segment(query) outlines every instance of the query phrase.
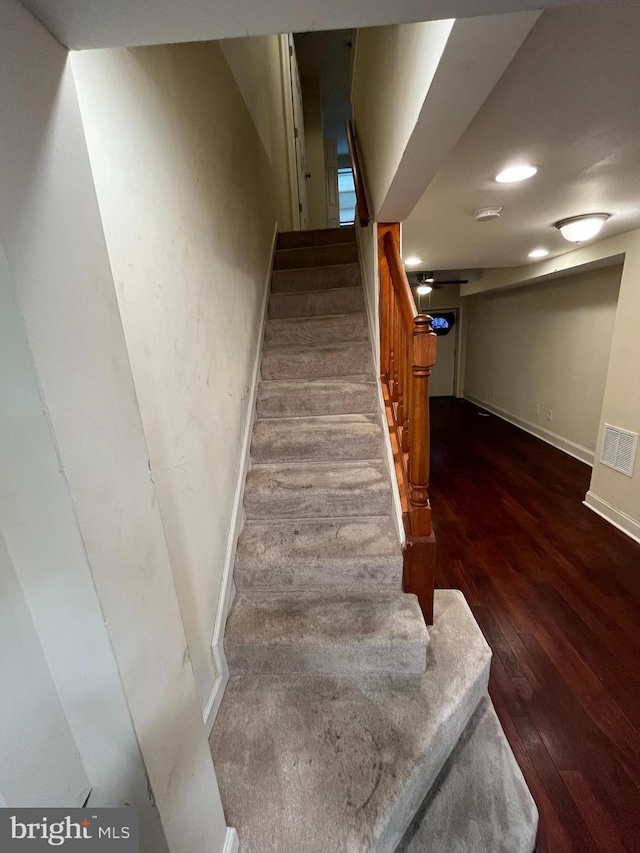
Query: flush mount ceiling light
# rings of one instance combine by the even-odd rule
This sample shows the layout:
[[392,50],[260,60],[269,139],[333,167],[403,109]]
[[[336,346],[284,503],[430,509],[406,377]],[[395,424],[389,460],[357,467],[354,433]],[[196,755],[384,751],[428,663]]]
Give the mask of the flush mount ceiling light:
[[426,284],[420,284],[417,288],[417,293],[422,296],[422,295],[426,295],[432,291],[432,287],[430,285]]
[[496,176],[495,180],[500,183],[513,183],[526,180],[534,176],[538,171],[537,167],[527,164],[520,164],[505,168],[498,174]]
[[502,209],[502,207],[486,207],[478,210],[474,212],[474,217],[476,222],[482,222],[491,221],[500,218]]
[[610,214],[604,213],[593,213],[568,218],[558,221],[555,226],[566,240],[570,242],[579,243],[592,239],[599,233],[606,221],[610,218]]
[[405,258],[404,262],[406,266],[417,266],[423,263],[422,259],[416,256],[410,256]]
[[528,257],[534,259],[546,257],[549,253],[549,250],[541,247],[533,250],[529,252]]

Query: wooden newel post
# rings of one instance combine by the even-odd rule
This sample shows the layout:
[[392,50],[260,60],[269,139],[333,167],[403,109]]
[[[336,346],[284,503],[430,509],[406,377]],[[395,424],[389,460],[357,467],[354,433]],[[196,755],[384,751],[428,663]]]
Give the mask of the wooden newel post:
[[406,590],[417,595],[427,623],[433,624],[433,592],[435,584],[435,538],[433,533],[429,495],[430,451],[429,418],[429,379],[432,367],[436,362],[436,336],[431,327],[431,318],[426,315],[417,315],[413,321],[411,375],[409,379],[411,384],[409,420],[411,453],[409,459],[408,479],[409,483],[407,532],[403,585]]

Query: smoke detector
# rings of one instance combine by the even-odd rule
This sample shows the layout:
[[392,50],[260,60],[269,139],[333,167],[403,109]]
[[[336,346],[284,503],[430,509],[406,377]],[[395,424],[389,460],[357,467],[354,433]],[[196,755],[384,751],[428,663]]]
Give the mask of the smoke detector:
[[488,207],[477,210],[474,214],[475,222],[484,222],[494,220],[500,218],[502,207]]

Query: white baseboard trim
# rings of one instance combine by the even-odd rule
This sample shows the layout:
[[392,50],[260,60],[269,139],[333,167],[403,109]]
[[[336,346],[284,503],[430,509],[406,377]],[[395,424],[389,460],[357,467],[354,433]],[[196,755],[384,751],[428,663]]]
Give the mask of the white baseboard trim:
[[208,736],[211,732],[229,677],[229,672],[223,645],[224,633],[227,619],[235,594],[235,585],[233,581],[233,573],[238,539],[245,520],[243,507],[245,482],[250,463],[250,450],[252,433],[255,419],[258,388],[260,380],[260,367],[273,262],[278,232],[278,226],[276,222],[268,263],[261,306],[259,339],[257,343],[248,398],[242,442],[239,468],[235,491],[220,592],[213,633],[211,650],[218,675],[203,711],[203,717]]
[[594,452],[559,435],[518,417],[507,411],[494,406],[470,395],[464,394],[465,399],[486,410],[560,450],[592,467],[594,463]]
[[[356,234],[358,245],[358,253],[361,277],[365,296],[365,307],[368,323],[378,400],[378,411],[382,428],[385,453],[392,489],[392,516],[401,545],[404,546],[406,538],[404,527],[401,500],[395,470],[395,465],[389,432],[386,419],[386,412],[381,381],[379,375],[378,353],[376,343],[379,335],[378,320],[376,306],[371,304],[371,296],[369,288],[365,286],[367,281],[365,268],[363,264],[363,252],[360,234],[361,228],[356,223]],[[375,257],[375,268],[377,271],[377,253]],[[376,244],[374,236],[374,254]],[[372,227],[376,229],[375,222]]]
[[225,841],[222,853],[238,853],[239,849],[239,839],[235,828],[229,827],[228,826]]
[[590,491],[588,491],[583,502],[584,505],[632,539],[640,544],[640,523],[626,514],[611,505]]

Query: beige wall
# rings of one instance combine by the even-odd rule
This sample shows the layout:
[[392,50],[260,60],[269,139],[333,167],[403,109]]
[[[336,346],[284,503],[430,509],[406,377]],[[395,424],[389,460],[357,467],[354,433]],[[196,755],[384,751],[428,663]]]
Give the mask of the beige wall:
[[[465,395],[500,411],[527,426],[549,433],[548,439],[587,460],[595,450],[620,284],[621,268],[616,266],[485,296],[473,297],[467,300],[466,372]],[[552,421],[547,418],[548,410],[552,410]]]
[[363,29],[358,30],[353,73],[352,94],[353,115],[374,219],[378,217],[416,123],[453,25],[453,20]]
[[291,206],[289,150],[287,144],[284,100],[290,90],[287,66],[282,64],[286,59],[288,45],[286,36],[271,35],[224,40],[220,45],[269,159],[273,174],[272,190],[280,231],[293,229],[293,219]]
[[[636,230],[586,244],[564,254],[522,267],[487,270],[479,280],[461,288],[462,296],[503,292],[546,280],[552,282],[566,272],[584,272],[617,263],[623,265],[599,426],[596,453],[597,458],[601,446],[604,422],[640,434],[640,384],[637,377],[637,366],[640,361],[640,336],[636,335],[640,314],[640,231]],[[596,458],[590,489],[586,497],[587,504],[640,542],[640,463],[637,459],[632,478],[602,465]]]
[[[164,850],[163,830],[171,853],[221,852],[226,828],[175,591],[155,488],[148,471],[148,456],[94,186],[68,52],[22,6],[12,0],[0,0],[0,134],[2,138],[2,169],[0,169],[0,238],[7,254],[2,288],[9,286],[39,400],[33,402],[32,387],[15,373],[12,396],[3,394],[0,418],[8,424],[9,446],[3,451],[30,475],[13,495],[14,472],[0,479],[3,506],[14,500],[12,532],[3,514],[3,532],[17,574],[28,559],[40,561],[28,567],[32,582],[52,583],[49,619],[57,619],[61,632],[66,632],[66,612],[57,605],[58,586],[81,570],[84,582],[77,601],[73,585],[66,590],[77,611],[84,603],[87,586],[99,599],[101,629],[107,631],[118,680],[127,700],[121,703],[135,736],[124,740],[116,717],[111,729],[99,731],[120,749],[120,792],[131,790],[142,754],[142,790],[136,790],[137,802],[150,804],[162,822],[153,838],[145,832],[141,851]],[[93,668],[94,637],[75,656],[62,656],[58,666]],[[101,698],[92,677],[80,678],[77,699],[90,707]],[[91,783],[93,783],[65,694],[58,692]],[[31,615],[51,671],[43,620]],[[81,544],[79,555],[67,525],[71,514]],[[23,589],[30,608],[43,589]],[[46,752],[32,756],[46,773]],[[46,417],[46,439],[34,428]],[[58,540],[55,519],[67,518]],[[50,467],[50,450],[55,454],[55,470]],[[24,542],[30,529],[35,543]]]
[[[109,255],[176,585],[202,708],[208,707],[218,674],[211,646],[227,551],[244,426],[248,417],[249,389],[261,332],[261,315],[277,215],[274,187],[279,172],[271,164],[282,155],[276,135],[270,135],[271,158],[238,89],[219,43],[206,43],[74,54],[73,65]],[[246,40],[233,47],[235,59],[252,43]]]
[[[598,443],[600,449],[605,422],[640,434],[640,380],[637,372],[640,361],[640,335],[638,331],[640,320],[640,230],[625,235],[626,249],[602,410]],[[633,477],[628,477],[596,461],[586,502],[640,541],[640,452],[636,457]]]

